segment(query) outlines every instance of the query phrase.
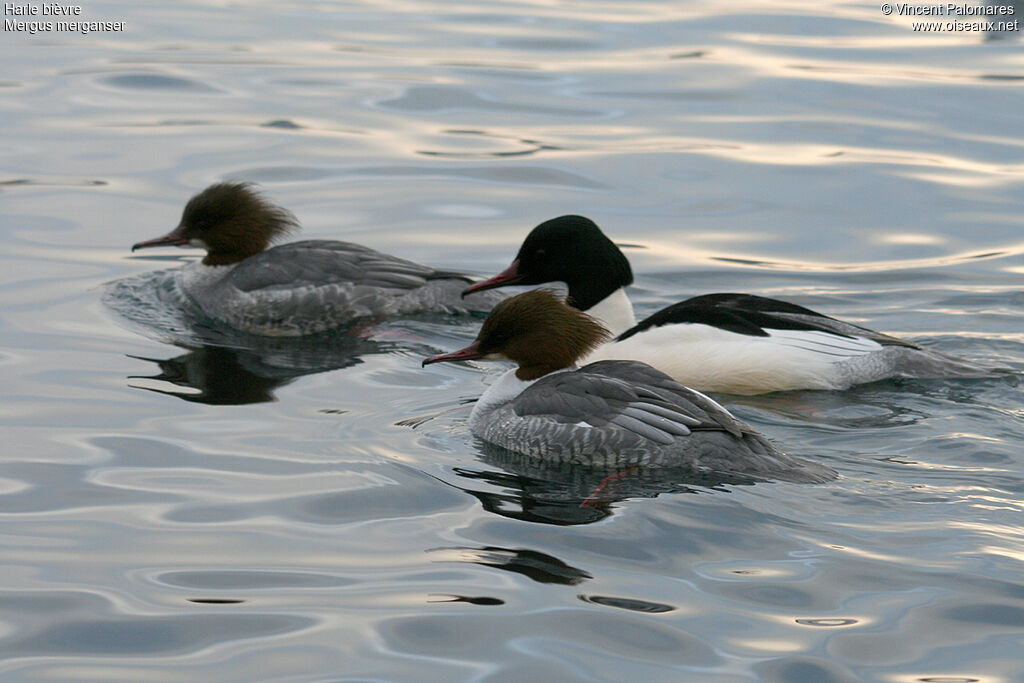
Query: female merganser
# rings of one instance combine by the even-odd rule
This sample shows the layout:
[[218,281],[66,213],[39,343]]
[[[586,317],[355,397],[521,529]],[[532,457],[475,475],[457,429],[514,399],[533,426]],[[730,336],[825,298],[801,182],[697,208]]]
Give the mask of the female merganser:
[[465,294],[510,285],[532,285],[563,281],[568,287],[568,302],[600,320],[616,335],[613,341],[596,349],[586,360],[633,359],[645,361],[684,384],[705,391],[748,395],[783,390],[816,389],[834,390],[893,377],[980,377],[1013,372],[1007,368],[993,367],[960,359],[887,335],[835,319],[791,303],[748,294],[725,293],[705,294],[670,305],[637,324],[624,288],[634,282],[630,265],[618,247],[589,219],[570,214],[541,223],[526,238],[509,268],[495,276],[465,289]]
[[471,279],[460,273],[438,270],[382,253],[354,243],[328,240],[307,240],[266,248],[277,238],[299,229],[293,214],[270,203],[246,183],[216,183],[189,199],[178,227],[165,236],[135,244],[131,250],[161,246],[197,247],[207,251],[201,262],[191,264],[180,270],[178,284],[205,314],[242,331],[269,336],[300,336],[328,330],[367,316],[389,316],[424,312],[457,313],[489,310],[499,298],[462,302],[459,295]]
[[627,360],[603,361],[576,368],[575,362],[609,337],[608,331],[599,321],[565,303],[558,295],[546,290],[532,290],[499,303],[485,321],[475,341],[463,350],[427,358],[422,364],[475,359],[513,361],[519,366],[503,375],[479,398],[468,420],[471,431],[485,441],[518,453],[548,461],[576,463],[596,467],[684,467],[707,473],[739,473],[756,478],[823,482],[837,475],[825,466],[786,456],[774,444],[705,395],[681,385],[663,373],[643,363]]

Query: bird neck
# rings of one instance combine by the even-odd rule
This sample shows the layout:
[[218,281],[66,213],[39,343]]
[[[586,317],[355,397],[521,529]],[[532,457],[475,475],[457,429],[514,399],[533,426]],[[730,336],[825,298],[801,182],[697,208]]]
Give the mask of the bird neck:
[[541,363],[521,364],[515,371],[515,376],[522,381],[532,381],[551,373],[574,366],[574,363],[540,362]]
[[611,333],[613,337],[637,324],[632,305],[623,287],[619,287],[605,297],[588,308],[581,307],[573,300],[573,305],[600,321]]

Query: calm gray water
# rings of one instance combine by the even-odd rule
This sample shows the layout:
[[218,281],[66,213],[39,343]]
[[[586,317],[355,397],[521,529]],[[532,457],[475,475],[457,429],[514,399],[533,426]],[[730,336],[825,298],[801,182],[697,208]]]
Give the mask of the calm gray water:
[[963,356],[1024,367],[1024,53],[1019,33],[912,31],[911,17],[884,16],[877,3],[805,2],[329,2],[275,0],[271,2],[85,3],[80,20],[126,22],[118,32],[3,32],[0,143],[0,359],[4,386],[0,500],[0,680],[64,681],[765,681],[1006,682],[1024,678],[1024,395],[1014,380],[886,382],[842,392],[799,392],[723,401],[797,456],[821,460],[842,477],[818,486],[694,481],[679,473],[627,477],[606,487],[584,469],[544,470],[488,450],[464,428],[470,402],[503,368],[481,365],[419,367],[422,356],[460,347],[474,336],[479,319],[435,317],[379,322],[300,343],[231,338],[186,329],[145,286],[111,302],[108,283],[179,265],[195,255],[178,249],[129,254],[128,246],[174,227],[186,198],[215,180],[253,180],[302,219],[305,236],[352,240],[436,266],[489,275],[506,266],[526,231],[544,219],[568,212],[588,214],[626,248],[638,277],[632,295],[641,314],[698,292],[747,291],[782,298]]

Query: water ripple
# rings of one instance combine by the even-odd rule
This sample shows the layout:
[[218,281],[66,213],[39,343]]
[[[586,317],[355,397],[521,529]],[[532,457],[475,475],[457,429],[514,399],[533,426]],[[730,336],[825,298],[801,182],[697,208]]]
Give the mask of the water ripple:
[[209,93],[217,93],[221,90],[204,83],[189,79],[158,74],[121,74],[102,78],[102,82],[115,87],[131,90],[154,90],[176,92]]
[[355,240],[426,262],[484,275],[506,268],[528,228],[552,216],[578,212],[594,218],[628,253],[637,283],[629,290],[639,314],[709,291],[746,291],[781,298],[956,354],[1024,368],[1020,33],[914,31],[909,17],[885,17],[877,5],[761,3],[739,9],[702,3],[434,3],[191,3],[157,7],[113,1],[82,8],[87,20],[127,21],[124,33],[5,33],[3,225],[0,229],[0,362],[4,371],[4,456],[0,461],[4,590],[0,598],[0,678],[7,680],[531,680],[988,682],[1019,678],[1024,583],[1021,579],[1024,401],[1020,380],[879,382],[846,392],[796,392],[722,401],[790,451],[840,470],[838,481],[817,487],[699,477],[692,472],[612,473],[546,466],[482,446],[465,425],[470,405],[501,370],[473,365],[421,371],[423,355],[468,344],[480,322],[442,317],[377,322],[295,343],[241,336],[195,314],[167,272],[191,258],[179,252],[130,257],[125,246],[177,220],[185,198],[218,179],[258,180],[317,237]]

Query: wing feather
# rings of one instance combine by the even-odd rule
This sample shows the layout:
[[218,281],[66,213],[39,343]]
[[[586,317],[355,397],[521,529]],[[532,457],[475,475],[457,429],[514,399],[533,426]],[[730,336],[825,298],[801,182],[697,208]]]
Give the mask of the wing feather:
[[358,244],[328,240],[305,240],[280,245],[243,261],[227,276],[230,285],[243,292],[276,288],[323,287],[341,284],[366,285],[406,290],[420,287],[431,280],[447,278],[469,279],[461,274],[439,270],[385,254]]
[[600,429],[618,429],[660,444],[669,444],[690,434],[692,430],[721,431],[740,436],[749,430],[722,407],[704,395],[682,386],[664,374],[642,363],[631,361],[600,361],[571,372],[548,375],[526,389],[512,401],[512,408],[519,417],[536,416],[562,424],[587,424]]
[[774,335],[778,331],[800,331],[826,333],[838,341],[844,339],[865,339],[884,346],[918,347],[912,343],[859,326],[829,317],[798,305],[779,300],[747,294],[715,293],[691,298],[662,309],[621,334],[616,340],[621,341],[646,330],[668,324],[694,323],[707,325],[739,334],[761,337]]

